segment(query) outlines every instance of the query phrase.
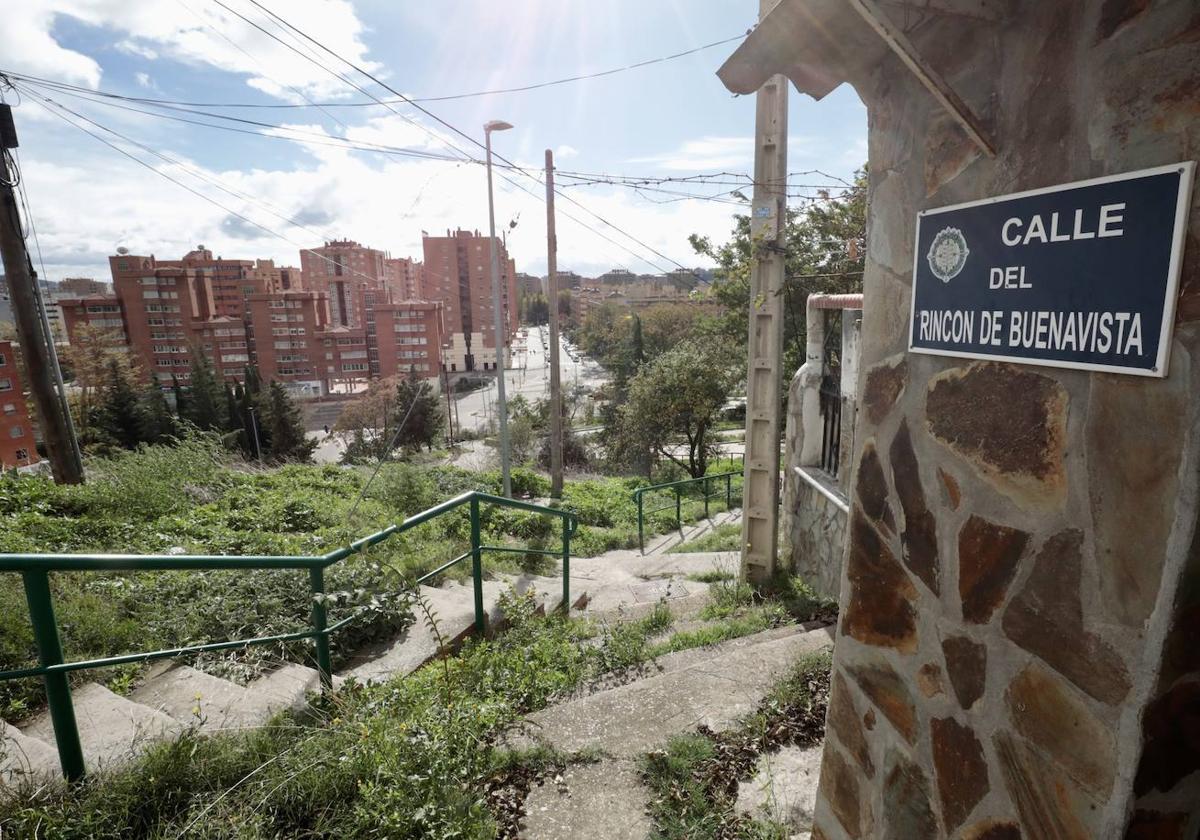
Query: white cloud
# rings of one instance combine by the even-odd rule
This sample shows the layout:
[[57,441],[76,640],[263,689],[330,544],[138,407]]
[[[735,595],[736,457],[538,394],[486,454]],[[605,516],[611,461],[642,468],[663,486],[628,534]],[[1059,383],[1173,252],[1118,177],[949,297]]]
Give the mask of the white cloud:
[[560,144],[557,148],[554,153],[556,159],[563,160],[579,156],[579,151],[575,148],[566,144]]
[[[119,50],[146,58],[170,58],[191,64],[204,64],[247,76],[248,85],[278,97],[297,98],[290,88],[297,88],[309,96],[347,96],[354,93],[344,83],[291,49],[271,39],[245,21],[210,3],[151,0],[31,0],[6,5],[4,26],[0,28],[0,55],[5,56],[5,65],[15,70],[98,87],[102,70],[96,60],[58,44],[54,34],[55,19],[65,16],[124,35],[115,42]],[[297,28],[318,38],[331,49],[367,70],[378,71],[381,66],[366,57],[367,49],[361,38],[364,28],[349,0],[293,0],[275,6]],[[247,6],[246,17],[272,31],[262,12]],[[332,57],[324,57],[322,63],[333,62]]]
[[155,86],[149,74],[144,72],[135,72],[135,78],[139,86],[144,88],[153,89]]
[[697,171],[736,168],[747,168],[753,165],[753,137],[708,136],[686,141],[676,150],[660,154],[629,159],[630,163],[652,164],[663,169],[678,171]]

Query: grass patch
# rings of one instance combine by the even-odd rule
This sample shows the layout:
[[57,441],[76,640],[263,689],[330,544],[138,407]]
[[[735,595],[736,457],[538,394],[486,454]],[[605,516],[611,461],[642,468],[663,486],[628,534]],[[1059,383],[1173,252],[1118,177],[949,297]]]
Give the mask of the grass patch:
[[735,813],[738,782],[752,778],[760,755],[790,744],[810,746],[822,738],[829,690],[830,654],[824,653],[805,657],[786,676],[756,710],[732,730],[718,734],[702,726],[696,733],[673,737],[663,749],[649,753],[643,760],[642,775],[651,792],[650,813],[655,825],[651,837],[657,840],[786,840],[791,830],[780,824]]
[[735,579],[736,575],[731,572],[719,570],[711,570],[699,573],[687,574],[686,579],[698,582],[707,583],[714,583],[730,581]]
[[[434,838],[511,836],[513,804],[523,802],[522,788],[569,762],[587,760],[593,756],[560,754],[544,749],[514,752],[501,746],[501,736],[524,716],[628,660],[612,652],[627,649],[622,643],[583,644],[589,628],[581,622],[537,617],[532,597],[509,594],[502,599],[510,629],[490,640],[468,642],[461,653],[378,687],[350,685],[305,715],[283,714],[261,729],[202,738],[191,732],[175,742],[159,744],[127,767],[91,776],[78,788],[30,785],[0,793],[0,829],[13,837],[97,838],[235,838],[239,839],[377,837]],[[642,635],[662,628],[669,619],[659,612],[631,625]]]
[[709,552],[740,551],[741,547],[741,523],[725,523],[696,539],[672,547],[667,553]]

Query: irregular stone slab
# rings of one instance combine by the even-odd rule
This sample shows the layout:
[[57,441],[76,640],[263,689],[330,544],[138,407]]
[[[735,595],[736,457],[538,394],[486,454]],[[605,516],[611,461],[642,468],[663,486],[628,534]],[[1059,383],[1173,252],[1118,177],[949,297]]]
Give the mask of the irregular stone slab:
[[994,363],[976,363],[964,368],[951,368],[930,379],[925,410],[930,432],[968,462],[986,480],[1025,509],[1060,507],[1065,498],[1066,478],[1063,469],[1068,395],[1056,380],[1015,365]]
[[640,781],[635,764],[628,760],[605,759],[597,763],[571,765],[562,772],[562,785],[548,783],[532,788],[526,800],[524,827],[521,833],[522,840],[644,840],[653,826],[645,811],[648,804],[647,790]]
[[951,510],[957,510],[961,500],[961,490],[958,481],[950,474],[940,467],[937,470],[938,475],[944,487],[946,495],[946,501]]
[[913,840],[917,838],[933,838],[938,836],[937,823],[930,802],[929,783],[919,766],[905,757],[895,749],[889,751],[886,761],[887,772],[883,788],[883,808],[885,825],[880,836],[886,840]]
[[[90,683],[72,689],[72,698],[86,767],[93,770],[133,758],[143,745],[175,737],[183,731],[183,725],[167,715],[115,694],[100,684]],[[36,738],[47,744],[54,743],[53,727],[48,712],[44,712],[22,731],[27,735]]]
[[858,775],[837,749],[827,743],[822,756],[819,790],[836,818],[848,835],[853,838],[863,837],[871,822],[869,802],[864,801],[859,783]]
[[856,489],[858,500],[865,514],[888,534],[894,534],[896,529],[894,516],[888,500],[888,485],[873,441],[868,441],[864,446],[856,481]]
[[855,760],[868,778],[873,778],[875,770],[863,729],[863,725],[855,706],[849,685],[840,672],[834,672],[827,715],[827,723],[843,746]]
[[987,766],[982,746],[972,729],[952,718],[934,718],[930,724],[932,754],[943,819],[947,833],[952,832],[960,826],[990,789]]
[[1006,609],[1002,621],[1004,632],[1013,642],[1037,656],[1096,699],[1109,704],[1119,703],[1129,693],[1130,681],[1125,664],[1114,650],[1101,639],[1083,628],[1080,589],[1082,533],[1074,529],[1061,532],[1049,539],[1038,554],[1033,571],[1022,589]]
[[935,663],[927,663],[918,670],[917,677],[917,685],[920,692],[925,698],[931,698],[945,693],[942,683],[942,672],[940,666]]
[[902,653],[913,653],[917,647],[916,614],[913,602],[917,597],[916,587],[857,506],[852,511],[850,543],[847,571],[850,588],[850,596],[842,619],[841,632],[869,645],[891,647]]
[[1094,716],[1084,702],[1058,677],[1035,663],[1027,667],[1013,679],[1005,695],[1010,717],[1017,731],[1059,763],[1076,781],[1102,798],[1106,798],[1112,789],[1115,760],[1112,729]]
[[767,817],[786,826],[794,832],[811,830],[822,757],[822,746],[803,748],[790,746],[760,757],[754,778],[739,783],[735,808],[737,812],[759,817]]
[[1001,772],[1006,786],[1019,814],[1028,837],[1040,840],[1092,840],[1093,836],[1080,819],[1080,812],[1090,806],[1096,808],[1098,803],[1090,802],[1075,791],[1064,775],[1049,764],[1023,742],[1006,731],[999,731],[993,738]]
[[0,785],[16,785],[25,780],[39,781],[52,779],[61,776],[61,769],[56,748],[38,738],[23,733],[18,729],[0,720]]
[[862,405],[871,424],[878,425],[883,422],[903,391],[907,376],[907,361],[902,361],[894,365],[878,365],[867,371],[862,396]]
[[914,700],[904,679],[886,662],[880,661],[848,665],[846,670],[867,696],[910,744],[916,743],[917,721]]
[[904,562],[929,588],[935,595],[939,594],[940,569],[935,517],[927,507],[921,480],[919,467],[907,421],[903,421],[889,449],[893,480],[904,516],[904,528],[901,536]]
[[1179,470],[1185,438],[1190,359],[1183,351],[1171,354],[1172,377],[1161,381],[1145,382],[1127,377],[1099,377],[1091,384],[1086,432],[1086,450],[1104,455],[1088,459],[1088,482],[1097,573],[1106,616],[1130,626],[1141,626],[1153,609],[1159,588],[1167,541],[1176,513],[1176,500],[1179,490]]
[[970,623],[983,624],[990,620],[994,611],[1003,601],[1029,538],[1029,533],[990,522],[973,514],[960,530],[958,539],[959,561],[959,589],[964,620]]
[[948,676],[960,706],[963,710],[969,710],[984,693],[986,682],[987,650],[985,645],[974,642],[966,637],[957,636],[942,639],[942,647]]
[[130,699],[168,715],[186,726],[195,726],[203,731],[239,727],[249,722],[261,722],[243,705],[263,696],[257,692],[248,694],[242,686],[184,665],[173,668],[148,680],[130,694]]
[[1191,814],[1186,813],[1164,813],[1152,810],[1139,809],[1135,811],[1127,827],[1126,840],[1188,840],[1186,833]]
[[528,732],[535,740],[544,741],[563,751],[576,751],[587,747],[599,749],[615,757],[633,758],[673,735],[693,730],[702,723],[720,732],[756,708],[761,700],[801,656],[832,648],[832,628],[825,628],[755,645],[751,657],[739,648],[710,658],[705,661],[541,710],[527,718]]

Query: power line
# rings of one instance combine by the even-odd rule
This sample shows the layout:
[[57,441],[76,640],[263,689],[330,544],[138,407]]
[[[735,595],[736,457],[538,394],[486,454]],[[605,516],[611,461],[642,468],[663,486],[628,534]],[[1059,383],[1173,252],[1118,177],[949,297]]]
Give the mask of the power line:
[[[111,94],[107,95],[147,104],[208,108],[214,107],[256,109],[357,108],[426,102],[452,101],[485,96],[529,91],[612,75],[656,64],[670,61],[723,45],[744,39],[746,34],[738,35],[709,43],[679,52],[602,71],[581,74],[554,80],[513,87],[493,89],[447,95],[405,98],[388,101],[375,100],[364,102],[318,102],[310,100],[290,85],[284,85],[305,100],[305,104],[292,103],[204,102],[200,102]],[[233,46],[253,59],[262,67],[260,62],[235,43],[222,36]],[[211,29],[211,25],[202,20],[203,24]]]

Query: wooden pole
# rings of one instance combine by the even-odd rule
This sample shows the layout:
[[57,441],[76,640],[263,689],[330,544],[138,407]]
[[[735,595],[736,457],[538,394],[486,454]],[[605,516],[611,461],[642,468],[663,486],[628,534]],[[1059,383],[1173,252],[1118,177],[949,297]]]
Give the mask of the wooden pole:
[[555,222],[552,150],[547,149],[545,154],[547,226],[547,256],[549,316],[550,414],[550,448],[551,498],[561,498],[563,483],[563,442],[561,386],[559,362],[558,285],[556,266],[556,253],[557,247]]

